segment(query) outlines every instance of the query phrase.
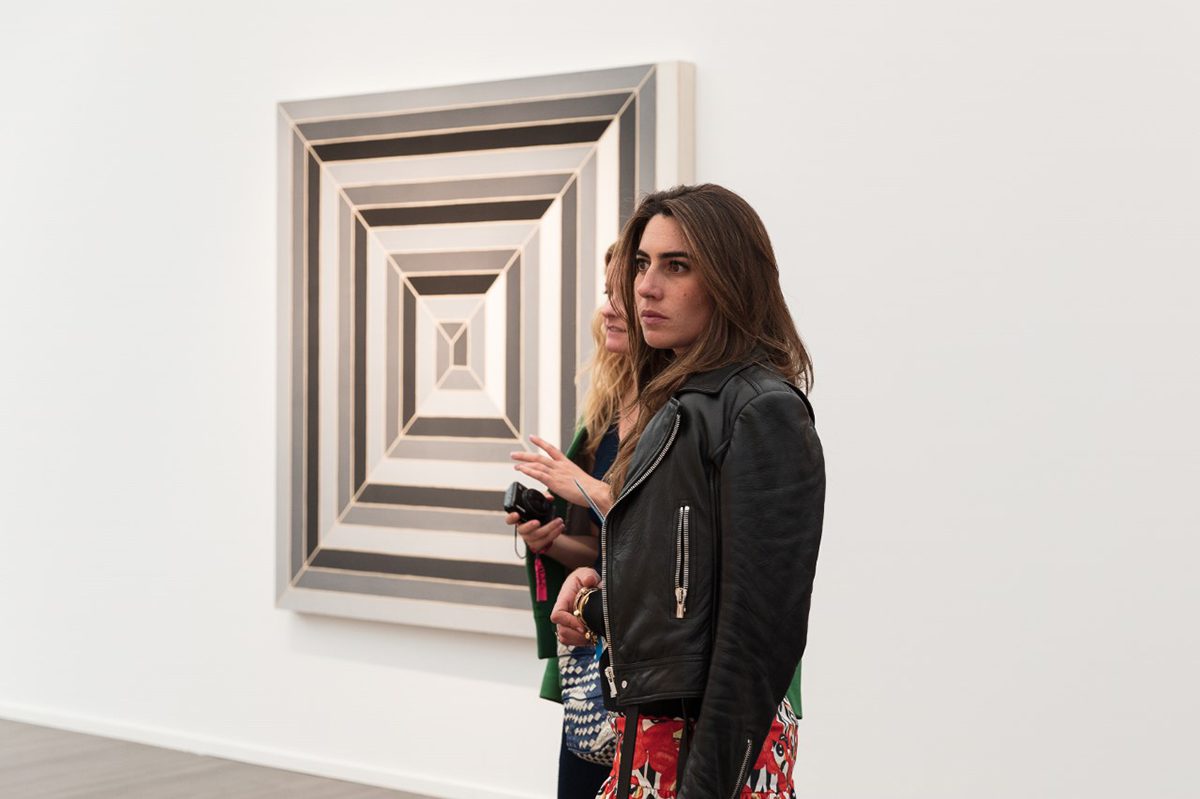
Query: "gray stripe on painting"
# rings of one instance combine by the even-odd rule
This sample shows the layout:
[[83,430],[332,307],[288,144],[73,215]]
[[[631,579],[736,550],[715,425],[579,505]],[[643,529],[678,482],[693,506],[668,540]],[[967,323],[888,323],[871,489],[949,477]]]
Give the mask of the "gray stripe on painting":
[[638,181],[639,193],[643,195],[655,191],[657,187],[655,169],[656,141],[656,80],[657,74],[655,70],[647,79],[637,97],[638,119]]
[[305,274],[303,238],[304,230],[304,147],[302,138],[296,136],[293,140],[292,187],[292,301],[290,330],[292,341],[291,366],[291,444],[290,571],[289,578],[294,577],[303,568],[304,446],[305,412],[304,400],[305,370],[303,347]]
[[606,93],[624,89],[631,91],[637,87],[652,68],[653,63],[628,67],[488,82],[341,97],[286,102],[280,104],[281,111],[297,123],[308,123],[319,119],[363,115],[374,115],[509,101],[518,101],[557,96]]
[[486,303],[482,303],[468,324],[467,332],[463,335],[469,336],[469,367],[481,382],[486,382],[486,349],[485,345],[486,333]]
[[506,325],[506,389],[505,414],[513,428],[520,430],[520,381],[522,372],[520,338],[522,264],[519,255],[507,272]]
[[507,197],[526,197],[555,196],[563,189],[571,174],[552,174],[502,177],[471,180],[457,180],[435,182],[353,187],[346,189],[346,194],[355,205],[378,205],[411,204]]
[[575,376],[577,368],[576,353],[576,328],[579,323],[577,286],[578,274],[577,213],[577,194],[578,184],[573,182],[569,185],[562,198],[562,283],[561,290],[562,324],[559,337],[561,365],[560,379],[561,401],[561,418],[560,441],[571,442],[576,421]]
[[454,460],[469,463],[477,462],[492,463],[509,461],[509,454],[521,447],[512,441],[473,441],[457,439],[401,438],[388,453],[388,457],[429,460]]
[[436,357],[435,380],[440,382],[448,370],[450,365],[450,345],[445,336],[443,330],[439,329],[436,339]]
[[361,594],[523,610],[529,610],[531,606],[529,590],[523,587],[488,586],[437,580],[351,573],[310,568],[297,582],[297,587],[353,594]]
[[451,370],[445,381],[442,383],[441,388],[448,390],[472,390],[476,391],[481,390],[481,387],[473,375],[465,369],[458,368]]
[[[410,508],[355,504],[347,512],[342,520],[342,524],[350,524],[436,531],[492,534],[512,536],[512,528],[503,523],[505,515],[498,504],[496,512],[480,512],[472,513],[450,509],[428,508]],[[403,439],[399,444],[406,447],[412,442]],[[432,445],[440,442],[428,442]]]
[[636,202],[636,149],[637,145],[636,128],[636,104],[631,104],[622,114],[619,120],[619,193],[618,197],[619,209],[619,222],[622,226],[632,215]]
[[468,361],[468,337],[464,334],[459,336],[453,343],[453,349],[452,362],[454,366],[466,366]]
[[540,340],[540,317],[538,295],[539,290],[540,234],[535,231],[523,251],[523,305],[522,309],[523,335],[522,349],[523,365],[522,418],[518,430],[527,435],[537,429],[539,369],[537,352]]
[[386,393],[385,402],[385,449],[389,448],[394,442],[399,432],[398,418],[399,414],[399,304],[400,279],[389,261],[384,267],[386,275],[386,287],[387,321],[386,327],[385,370]]
[[338,512],[344,510],[351,500],[353,492],[351,469],[351,460],[353,456],[352,425],[352,367],[353,369],[351,283],[353,255],[352,246],[353,211],[343,197],[338,204],[338,252],[337,275],[338,307],[337,328],[338,334],[337,359],[338,378],[337,397],[338,451],[337,492]]
[[391,257],[404,274],[417,272],[490,271],[500,271],[511,259],[515,251],[511,249],[451,252],[392,253]]
[[[596,291],[596,271],[603,268],[602,258],[598,260],[596,236],[596,194],[597,186],[596,163],[594,155],[586,161],[578,175],[579,229],[580,276],[579,291],[579,305],[580,311],[576,328],[577,364],[579,369],[590,361],[594,347],[592,324],[599,302]],[[577,373],[574,378],[577,408],[582,401],[581,391],[583,386]]]
[[501,126],[551,120],[571,120],[577,118],[615,116],[629,96],[629,92],[616,92],[607,94],[451,109],[437,111],[307,123],[299,126],[300,133],[310,142],[324,141],[367,136],[380,136],[492,126]]
[[441,417],[435,418],[423,417],[415,420],[408,430],[408,436],[431,436],[469,438],[513,438],[513,433],[505,421],[498,419],[463,417]]

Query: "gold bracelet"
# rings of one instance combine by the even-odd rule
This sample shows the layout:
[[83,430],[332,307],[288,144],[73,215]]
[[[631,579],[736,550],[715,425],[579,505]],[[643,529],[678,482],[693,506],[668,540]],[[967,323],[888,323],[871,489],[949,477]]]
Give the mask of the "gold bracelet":
[[591,595],[600,589],[595,588],[591,588],[583,587],[576,595],[573,615],[578,618],[584,627],[584,637],[593,645],[598,644],[598,636],[590,628],[584,618],[584,609]]

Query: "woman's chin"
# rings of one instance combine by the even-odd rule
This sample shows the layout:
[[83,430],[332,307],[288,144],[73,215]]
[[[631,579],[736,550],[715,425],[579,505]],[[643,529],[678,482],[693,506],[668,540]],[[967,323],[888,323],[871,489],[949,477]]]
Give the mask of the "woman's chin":
[[615,354],[626,354],[628,351],[628,337],[626,332],[608,333],[605,340],[605,349],[609,352]]
[[675,345],[673,337],[653,331],[644,331],[644,340],[649,347],[656,349],[673,349]]

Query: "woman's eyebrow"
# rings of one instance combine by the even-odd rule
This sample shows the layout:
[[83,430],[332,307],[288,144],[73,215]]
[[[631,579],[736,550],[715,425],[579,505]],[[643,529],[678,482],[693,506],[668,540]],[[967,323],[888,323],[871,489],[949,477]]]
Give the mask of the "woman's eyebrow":
[[[689,254],[684,251],[670,251],[666,252],[660,253],[659,258],[681,258],[686,259],[690,258]],[[639,257],[643,257],[649,259],[650,256],[644,251],[639,249],[636,254]]]

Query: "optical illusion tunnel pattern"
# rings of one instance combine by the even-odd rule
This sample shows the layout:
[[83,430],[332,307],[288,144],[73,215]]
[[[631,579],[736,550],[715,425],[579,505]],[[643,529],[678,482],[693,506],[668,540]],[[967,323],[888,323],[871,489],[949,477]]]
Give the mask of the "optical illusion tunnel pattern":
[[[280,105],[282,247],[282,387],[287,397],[281,456],[284,496],[281,545],[281,591],[322,592],[519,611],[530,607],[525,573],[500,510],[504,486],[516,476],[508,456],[534,433],[567,442],[572,434],[584,386],[579,373],[592,351],[590,321],[599,300],[603,251],[632,211],[637,195],[656,189],[656,95],[660,66],[650,66]],[[356,616],[351,604],[330,610]]]

